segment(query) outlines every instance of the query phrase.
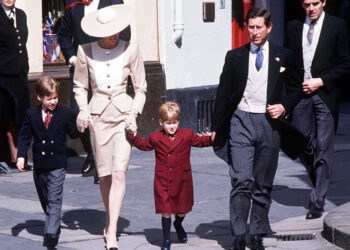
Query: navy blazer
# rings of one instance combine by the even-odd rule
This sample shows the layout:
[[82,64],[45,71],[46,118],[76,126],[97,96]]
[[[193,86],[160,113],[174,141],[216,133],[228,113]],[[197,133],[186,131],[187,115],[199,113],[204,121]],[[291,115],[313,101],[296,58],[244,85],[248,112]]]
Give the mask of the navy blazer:
[[[229,164],[231,163],[228,140],[230,127],[230,121],[232,116],[243,96],[247,82],[249,70],[249,61],[250,43],[234,50],[228,51],[218,87],[215,100],[214,112],[212,118],[212,131],[216,131],[216,136],[214,142],[214,150],[217,155]],[[301,87],[296,80],[295,66],[293,66],[293,56],[290,51],[282,48],[269,42],[269,60],[267,90],[267,104],[282,104],[288,113],[298,102],[302,93]],[[278,129],[280,133],[285,132],[292,132],[295,136],[296,140],[304,142],[303,138],[299,137],[302,136],[282,118],[275,120],[268,119],[274,128]],[[287,95],[283,97],[282,92],[286,90]],[[295,159],[296,156],[286,152],[286,153]],[[289,148],[286,150],[295,150]],[[282,141],[282,146],[285,144]]]
[[72,111],[70,108],[61,106],[58,105],[51,115],[53,115],[48,129],[45,128],[42,116],[42,105],[30,108],[26,112],[25,121],[20,131],[18,138],[18,157],[22,157],[26,158],[28,149],[33,137],[34,138],[33,147],[33,162],[35,168],[55,169],[60,168],[66,168],[67,164],[67,146],[66,133],[72,138],[77,138],[79,134],[74,121]]
[[[72,56],[76,56],[77,52],[78,45],[90,43],[98,40],[101,38],[92,37],[83,32],[81,25],[81,21],[84,15],[84,11],[85,5],[81,4],[77,4],[66,11],[59,25],[58,34],[58,42],[61,48],[63,54],[66,60],[67,64],[69,64],[69,60]],[[123,4],[123,0],[100,0],[98,7],[100,9],[112,5],[119,4]],[[128,41],[130,40],[130,27],[128,26],[121,34],[121,39]],[[72,3],[78,0],[66,0],[66,6]]]
[[25,13],[21,9],[15,8],[16,14],[16,22],[17,28],[11,23],[2,6],[0,6],[0,75],[18,75],[22,71],[27,75],[29,68],[27,51],[26,46],[28,34],[27,23],[27,18]]
[[[350,61],[346,23],[341,19],[326,14],[323,23],[319,39],[311,66],[311,73],[314,78],[322,78],[324,85],[316,91],[327,105],[337,124],[338,111],[338,107],[340,96],[340,87],[341,79],[349,73],[350,69]],[[300,85],[304,82],[304,67],[303,58],[302,39],[304,20],[294,20],[288,23],[285,43],[287,48],[291,49],[295,55],[296,60],[297,74],[298,81]]]

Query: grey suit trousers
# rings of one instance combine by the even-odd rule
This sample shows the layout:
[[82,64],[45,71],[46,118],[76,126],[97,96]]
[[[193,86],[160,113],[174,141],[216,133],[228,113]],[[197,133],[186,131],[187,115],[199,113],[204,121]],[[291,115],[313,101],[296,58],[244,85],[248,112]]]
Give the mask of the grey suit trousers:
[[309,141],[309,149],[310,153],[305,152],[305,157],[312,158],[308,161],[304,161],[304,164],[308,172],[310,178],[313,184],[313,188],[310,195],[310,202],[309,207],[314,206],[320,209],[323,209],[325,203],[325,199],[330,183],[330,178],[333,165],[333,148],[335,136],[335,121],[330,111],[325,103],[319,95],[315,94],[307,98],[302,99],[294,109],[293,112],[292,122],[294,126],[298,128]]
[[42,169],[34,168],[33,173],[34,180],[36,188],[40,201],[42,207],[46,215],[45,223],[44,234],[52,234],[57,235],[60,226],[61,212],[63,196],[63,186],[66,173],[66,170],[62,168],[56,169]]
[[268,214],[271,203],[271,193],[274,179],[277,168],[280,142],[280,136],[272,121],[264,114],[249,113],[240,110],[236,110],[231,119],[230,136],[229,140],[232,159],[232,165],[229,170],[232,188],[230,195],[230,213],[231,227],[233,235],[238,235],[245,234],[248,230],[247,222],[250,210],[251,208],[249,231],[250,234],[259,234],[264,235],[272,233],[268,217]]

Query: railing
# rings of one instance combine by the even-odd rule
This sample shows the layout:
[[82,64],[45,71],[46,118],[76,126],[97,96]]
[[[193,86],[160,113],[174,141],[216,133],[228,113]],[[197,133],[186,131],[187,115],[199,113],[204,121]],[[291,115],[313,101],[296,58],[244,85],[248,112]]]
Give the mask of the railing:
[[202,134],[210,134],[211,132],[211,120],[213,112],[214,104],[214,99],[209,99],[211,100],[203,100],[197,101],[197,133]]

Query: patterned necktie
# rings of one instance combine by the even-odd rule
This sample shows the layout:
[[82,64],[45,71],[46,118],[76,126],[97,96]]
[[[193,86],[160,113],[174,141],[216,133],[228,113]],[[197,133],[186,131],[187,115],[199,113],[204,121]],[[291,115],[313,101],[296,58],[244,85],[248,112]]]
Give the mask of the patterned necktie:
[[44,124],[46,128],[47,130],[48,128],[52,118],[52,113],[48,110],[46,110],[46,114],[47,114],[44,120]]
[[260,70],[263,64],[263,60],[264,58],[261,48],[259,48],[256,50],[257,54],[255,65],[258,72]]
[[309,44],[311,44],[313,39],[314,29],[315,23],[317,22],[313,21],[312,21],[309,26],[309,29],[307,35],[307,39]]

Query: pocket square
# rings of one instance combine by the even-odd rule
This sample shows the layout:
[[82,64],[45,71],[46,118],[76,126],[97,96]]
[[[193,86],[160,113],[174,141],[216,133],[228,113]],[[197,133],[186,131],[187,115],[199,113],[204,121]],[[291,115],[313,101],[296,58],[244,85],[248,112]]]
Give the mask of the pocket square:
[[286,68],[284,67],[280,67],[280,73],[284,72]]

